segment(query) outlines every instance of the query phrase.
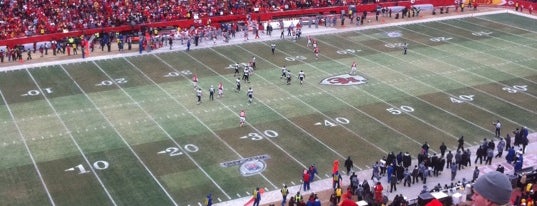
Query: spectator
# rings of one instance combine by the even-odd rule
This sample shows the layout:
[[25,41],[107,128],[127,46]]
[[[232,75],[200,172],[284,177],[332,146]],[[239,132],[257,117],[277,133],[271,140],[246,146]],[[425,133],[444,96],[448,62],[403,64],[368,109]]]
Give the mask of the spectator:
[[352,170],[353,162],[350,157],[349,155],[348,158],[345,160],[344,165],[346,167],[347,171],[346,170],[347,174],[346,172],[347,175],[350,174],[351,168]]
[[443,158],[447,149],[447,147],[444,142],[442,142],[439,148],[440,149],[441,157]]
[[512,191],[512,187],[510,182],[506,175],[495,171],[491,171],[478,178],[473,187],[473,193],[472,197],[473,205],[478,206],[491,206],[504,205],[509,203],[511,196]]
[[382,182],[377,182],[375,186],[374,187],[374,200],[375,204],[379,205],[383,204],[383,196],[382,191],[383,193],[383,187],[381,183]]
[[475,182],[479,176],[480,172],[480,171],[477,166],[476,166],[473,172],[472,182]]
[[506,145],[506,143],[504,139],[502,138],[501,138],[496,147],[497,149],[497,155],[495,156],[496,158],[501,157],[502,157],[503,151]]

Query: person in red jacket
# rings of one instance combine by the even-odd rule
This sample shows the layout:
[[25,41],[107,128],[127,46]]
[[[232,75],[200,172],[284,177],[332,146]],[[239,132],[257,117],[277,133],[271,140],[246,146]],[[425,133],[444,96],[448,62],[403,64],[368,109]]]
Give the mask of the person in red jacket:
[[309,170],[304,170],[303,175],[303,191],[307,191],[310,190],[310,175],[308,171]]
[[377,182],[374,188],[374,200],[376,204],[380,204],[379,205],[383,203],[383,196],[382,191],[383,193],[383,187],[381,183],[379,182]]
[[351,197],[353,196],[343,195],[343,199],[339,204],[339,206],[358,206],[358,204],[349,197]]

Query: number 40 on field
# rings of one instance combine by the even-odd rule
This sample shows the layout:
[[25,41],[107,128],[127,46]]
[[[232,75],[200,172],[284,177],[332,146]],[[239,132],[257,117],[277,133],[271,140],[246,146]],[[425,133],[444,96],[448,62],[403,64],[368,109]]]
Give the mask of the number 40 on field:
[[452,103],[456,103],[461,104],[459,103],[469,102],[474,100],[474,95],[460,95],[457,97],[450,97],[450,99]]

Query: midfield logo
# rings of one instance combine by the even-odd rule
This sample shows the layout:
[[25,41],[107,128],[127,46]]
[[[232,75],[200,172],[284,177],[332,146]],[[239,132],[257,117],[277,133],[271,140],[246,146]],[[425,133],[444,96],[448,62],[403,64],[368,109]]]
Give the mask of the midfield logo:
[[347,86],[363,84],[367,83],[365,78],[361,76],[357,75],[356,75],[342,74],[344,75],[340,75],[326,78],[321,81],[320,84],[325,85],[343,86]]

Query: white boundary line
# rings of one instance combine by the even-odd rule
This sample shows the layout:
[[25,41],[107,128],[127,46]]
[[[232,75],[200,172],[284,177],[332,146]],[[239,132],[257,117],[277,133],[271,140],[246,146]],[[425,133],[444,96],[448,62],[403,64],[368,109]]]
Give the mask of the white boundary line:
[[112,196],[108,190],[95,170],[91,163],[78,143],[73,136],[69,131],[71,131],[69,129],[62,118],[60,118],[59,114],[58,114],[56,109],[52,104],[46,95],[42,88],[28,69],[24,70],[26,71],[37,87],[43,97],[48,104],[51,109],[53,110],[55,115],[62,125],[72,141],[81,154],[86,163],[89,167],[88,167],[91,171],[103,189],[113,205],[117,205],[117,204]]
[[[366,113],[352,105],[340,98],[312,83],[306,80],[306,83],[311,85],[326,94],[327,94],[335,99],[348,106],[379,123],[380,124],[405,137],[411,141],[416,143],[418,146],[422,144],[388,125],[376,118]],[[368,140],[364,137],[358,134],[351,129],[343,125],[341,125],[344,129],[357,137],[370,144],[374,147],[386,154],[389,153],[383,149],[379,146]],[[311,105],[305,102],[299,98],[296,98],[301,102],[326,117],[326,118],[336,122],[333,118],[330,117]],[[266,62],[278,67],[276,64],[260,56]],[[319,69],[310,63],[302,61],[302,62],[315,68]],[[252,54],[252,52],[238,45],[238,47]],[[294,96],[285,90],[284,91],[292,96]],[[286,53],[287,52],[279,51],[282,53]],[[263,79],[268,82],[264,77]],[[290,54],[286,56],[291,56]]]
[[[488,129],[487,129],[468,120],[455,114],[443,109],[440,107],[415,96],[412,95],[405,91],[393,86],[389,83],[387,83],[384,81],[378,80],[384,84],[397,90],[400,92],[404,93],[410,97],[416,98],[417,100],[433,107],[439,110],[451,115],[456,118],[460,119],[483,130],[489,132],[487,133],[494,134]],[[414,115],[409,113],[406,113],[409,115],[434,128],[456,139],[458,139],[458,137],[456,137],[452,134],[445,131],[431,124],[426,121],[422,120]],[[364,59],[369,62],[388,68],[393,71],[392,69],[391,69],[387,66],[378,63],[368,59],[364,57],[361,57],[355,54],[353,56]],[[374,97],[389,105],[394,106],[377,97]],[[336,48],[340,48],[336,46],[325,42],[326,45],[329,45]],[[341,62],[338,60],[331,60],[337,62]],[[364,91],[370,95],[373,95],[368,92]],[[355,87],[353,88],[359,89],[359,87]],[[467,145],[470,146],[470,144],[466,142]],[[345,66],[342,62],[340,64]]]
[[[499,59],[510,60],[505,58],[490,55],[481,51],[463,46],[462,45],[457,43],[457,46],[476,51],[479,53]],[[491,36],[494,40],[495,39],[517,45],[524,47],[526,46],[515,42],[514,42],[497,37]],[[443,22],[438,23],[457,28],[471,32],[471,31],[466,28],[458,26],[452,24],[448,24]],[[510,61],[513,63],[518,65],[531,71],[535,71],[535,70],[525,65],[519,64],[513,61]],[[495,81],[491,79],[482,75],[475,73],[472,72],[473,74],[482,78],[485,79]],[[499,48],[492,45],[489,45],[476,41],[476,43],[490,47],[497,48]],[[453,33],[448,31],[449,33],[460,37],[465,39],[469,39],[469,38],[456,34]],[[524,93],[529,96],[530,96],[535,99],[536,97],[533,95],[528,93]],[[428,28],[434,29],[439,31],[439,30],[425,25],[421,25]],[[503,71],[494,68],[494,70],[496,70],[501,72]],[[427,36],[431,36],[430,35],[422,33],[420,33]],[[505,86],[510,86],[502,83],[501,84]],[[526,80],[534,83],[536,83],[530,80]],[[515,75],[509,74],[510,75],[516,77]],[[467,23],[472,24],[472,23],[467,22]],[[508,74],[509,73],[503,72],[504,73]],[[497,31],[499,30],[495,30],[493,31]],[[524,79],[526,78],[522,78],[520,79]]]
[[3,94],[1,90],[0,91],[0,95],[5,104],[6,108],[8,111],[13,121],[13,123],[17,130],[19,134],[19,136],[24,145],[27,152],[37,173],[41,183],[45,191],[50,202],[53,206],[56,205],[42,175],[40,170],[26,141],[26,138],[22,132],[8,103]]
[[[293,160],[303,167],[305,169],[309,168],[297,159],[294,156],[284,149],[279,145],[269,138],[263,138],[265,139],[271,143],[276,147],[279,149]],[[219,76],[223,77],[226,81],[231,82],[228,78],[224,78],[222,75],[215,71],[210,67],[204,63],[197,59],[193,57],[189,54],[185,52],[185,54],[203,66]],[[246,124],[250,126],[253,129],[260,134],[264,134],[261,131],[247,121],[246,120]],[[233,110],[220,101],[219,101],[222,105],[233,113],[234,113],[234,115],[238,117],[238,114],[234,112],[233,111]],[[264,104],[266,107],[266,104],[265,103],[261,103]],[[275,188],[277,188],[276,185]]]
[[[128,60],[124,59],[126,61],[132,66],[148,80],[155,86],[157,87],[171,99],[183,108],[190,115],[200,123],[211,133],[227,147],[233,152],[240,158],[245,158],[241,154],[232,147],[225,141],[212,129],[206,124],[197,116],[183,104],[151,78],[137,66]],[[158,59],[165,64],[174,71],[179,72],[175,68],[156,55],[153,55]],[[232,199],[212,178],[210,178],[213,182],[223,193],[228,199]],[[275,188],[277,188],[264,174],[260,174],[265,180]],[[180,75],[188,80],[190,80],[188,77]]]
[[[390,68],[389,69],[391,70],[401,74],[405,76],[407,76],[413,79],[417,82],[419,82],[432,88],[435,88],[441,92],[449,96],[456,96],[452,94],[441,90],[436,87],[426,83],[420,80],[407,75],[399,71],[394,70]],[[489,110],[474,104],[471,102],[466,102],[469,104],[484,111],[488,112],[491,114],[496,115],[495,113]],[[391,56],[391,57],[399,59],[402,61],[405,61],[400,58],[388,53],[385,53],[385,55]],[[507,120],[518,125],[522,125],[522,124],[514,122],[515,121],[505,118]],[[460,83],[459,81],[451,79],[453,80],[451,81],[459,82],[459,84],[469,86],[464,83]],[[378,51],[378,50],[365,45],[364,46],[372,49]],[[463,69],[461,67],[453,65],[455,67],[456,67]],[[430,71],[425,68],[421,67],[420,68],[424,69],[428,71]],[[439,74],[435,72],[431,71],[430,72],[437,74]],[[428,57],[422,54],[419,55],[424,56],[428,58]],[[441,60],[434,59],[432,60],[439,61]],[[370,35],[362,34],[363,35],[369,36]],[[383,40],[378,40],[381,41]],[[445,63],[448,64],[450,63]]]
[[178,205],[168,192],[144,162],[134,150],[131,146],[126,140],[123,136],[104,113],[97,105],[89,96],[85,91],[75,80],[65,68],[61,65],[60,66],[62,69],[84,95],[87,99],[95,108],[107,123],[114,131],[120,138],[127,147],[140,163],[151,176],[154,180],[159,186],[170,200],[172,201],[174,205]]
[[[137,102],[136,101],[122,86],[118,84],[114,81],[114,84],[133,102],[135,102],[139,109],[165,134],[171,142],[173,142],[192,162],[192,163],[196,165],[200,171],[206,175],[208,179],[210,179],[213,184],[219,188],[226,196],[229,196],[221,187],[201,166],[188,152],[184,150],[184,149],[168,132],[168,131],[163,128],[154,118],[151,114],[150,114]],[[113,80],[113,78],[101,67],[95,62],[93,62],[94,65],[98,67],[100,71],[104,74],[111,80]]]
[[[314,135],[304,129],[286,117],[275,109],[270,106],[263,101],[264,102],[259,102],[269,109],[281,117],[301,131],[312,138],[317,142],[344,160],[347,158],[340,153],[326,144]],[[231,62],[234,62],[230,58],[211,48],[214,52],[227,59]],[[229,82],[231,81],[229,80],[222,75],[215,71],[211,69],[214,73],[224,78]],[[267,84],[268,85],[273,85],[275,84],[263,78]],[[290,94],[290,97],[292,97],[299,100],[304,103],[304,102],[294,95]],[[330,119],[334,121],[333,118],[328,118]],[[259,58],[264,59],[263,57],[259,57]],[[319,174],[317,176],[320,178]],[[361,170],[361,168],[357,167],[358,168]],[[195,60],[199,62],[201,61]],[[193,58],[194,60],[194,57],[190,57]],[[319,110],[314,110],[317,111]]]
[[[537,114],[537,112],[520,106],[510,102],[504,99],[491,94],[478,88],[470,87],[482,93],[492,97],[499,100],[500,101],[510,104],[515,107],[517,107],[528,112],[532,113]],[[474,72],[467,71],[463,68],[446,61],[434,58],[428,58],[448,65],[452,65],[454,67],[458,68],[462,71],[475,75],[492,82],[497,82],[497,81],[481,75]],[[430,46],[411,39],[405,38],[403,38],[410,41],[415,42],[418,44],[426,45],[428,47],[432,48],[436,50],[440,50],[438,48],[434,48]],[[525,94],[535,99],[536,98],[535,96],[525,92],[522,93]],[[449,78],[450,79],[464,85],[468,86],[468,85],[461,82],[460,81]],[[511,86],[498,82],[497,84],[505,86]],[[460,46],[460,44],[454,44],[454,45],[465,48],[464,46]],[[421,25],[421,26],[433,29],[435,28],[433,28],[423,25]],[[430,36],[428,34],[418,33],[423,35]],[[460,28],[458,27],[453,25],[447,24],[450,26]],[[439,73],[432,71],[431,71],[430,72],[437,74]],[[457,36],[461,36],[460,35],[454,34],[450,32],[452,34]],[[419,55],[423,56],[427,55],[421,54]],[[462,29],[468,31],[467,29],[461,28]],[[461,37],[467,39],[469,39],[465,37]],[[404,29],[406,28],[398,27]],[[439,31],[441,31],[437,29],[434,29]],[[491,55],[486,54],[486,55],[491,56]],[[419,32],[415,32],[413,33],[417,33]],[[383,31],[385,30],[380,30]],[[441,51],[444,52],[446,51]]]
[[[404,114],[408,115],[422,123],[439,131],[451,137],[457,141],[458,137],[426,121],[416,116],[411,113],[406,113]],[[377,96],[373,95],[373,94],[362,89],[361,91],[385,104],[386,104],[394,108],[398,108],[398,106],[391,104]],[[324,56],[331,61],[338,63],[343,66],[347,66],[339,60],[337,60],[321,54],[323,56]],[[322,72],[326,72],[316,66],[315,66],[310,63],[306,63],[308,64],[312,67]],[[338,49],[342,49],[340,48],[335,46],[327,43],[326,42],[324,43]],[[402,92],[403,91],[390,85],[388,83],[387,86],[389,86],[398,90]],[[365,113],[367,113],[363,111],[356,108],[355,109],[361,112]],[[356,88],[358,89],[359,88],[355,86],[352,88]],[[303,45],[299,45],[300,47],[304,47]],[[409,95],[409,97],[413,97],[415,96]],[[409,138],[414,139],[406,135]],[[377,64],[379,63],[374,62]],[[418,144],[420,144],[419,141]]]
[[[387,68],[398,73],[402,75],[407,76],[415,80],[415,81],[432,88],[434,88],[443,93],[449,96],[457,96],[450,93],[444,91],[440,89],[435,86],[428,84],[422,81],[411,76],[407,75],[402,72],[386,67]],[[497,114],[487,109],[477,105],[471,102],[466,102],[469,104],[473,106],[489,113],[493,115],[497,115]],[[504,119],[505,119],[517,125],[524,125],[519,123],[518,123],[513,120],[504,117]],[[388,53],[384,54],[398,59],[401,61],[405,61],[400,58]],[[459,84],[469,86],[465,84],[453,79],[450,78],[452,81],[459,82]],[[359,44],[372,49],[378,51],[378,50],[362,44]],[[431,71],[429,72],[439,75],[438,73]],[[428,69],[424,68],[420,67],[425,70],[429,71]],[[359,34],[369,36],[369,35],[358,33]],[[454,64],[454,67],[462,68],[461,67],[455,66]],[[369,62],[371,60],[365,59]],[[433,59],[433,60],[438,61],[440,60]],[[423,56],[425,55],[421,54],[419,55]],[[425,58],[430,58],[426,56],[425,56]],[[375,37],[371,37],[369,38],[373,38]]]

